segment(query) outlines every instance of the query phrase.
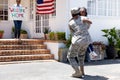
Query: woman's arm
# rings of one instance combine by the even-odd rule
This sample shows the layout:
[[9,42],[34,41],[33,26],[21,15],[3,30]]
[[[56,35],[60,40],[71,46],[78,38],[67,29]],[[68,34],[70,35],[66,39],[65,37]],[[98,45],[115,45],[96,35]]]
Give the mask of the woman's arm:
[[88,27],[89,30],[91,23],[92,25],[92,21],[90,20],[88,20],[90,19],[84,16],[81,16],[81,18],[83,22],[83,23],[87,23]]
[[87,22],[89,24],[93,24],[91,23],[93,22],[88,19],[83,19],[83,22]]

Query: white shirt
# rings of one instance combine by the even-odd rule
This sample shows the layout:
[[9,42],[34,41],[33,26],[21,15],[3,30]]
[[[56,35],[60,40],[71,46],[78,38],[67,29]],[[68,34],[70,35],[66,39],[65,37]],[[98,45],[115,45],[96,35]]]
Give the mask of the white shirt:
[[16,5],[18,4],[14,4],[13,7],[19,7],[21,8],[22,6],[20,3],[19,6]]

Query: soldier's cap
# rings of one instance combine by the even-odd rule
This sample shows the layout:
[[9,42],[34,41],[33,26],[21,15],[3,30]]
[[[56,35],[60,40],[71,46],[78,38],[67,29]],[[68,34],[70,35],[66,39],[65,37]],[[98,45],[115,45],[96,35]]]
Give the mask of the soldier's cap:
[[71,14],[79,14],[80,12],[80,8],[76,7],[71,9]]

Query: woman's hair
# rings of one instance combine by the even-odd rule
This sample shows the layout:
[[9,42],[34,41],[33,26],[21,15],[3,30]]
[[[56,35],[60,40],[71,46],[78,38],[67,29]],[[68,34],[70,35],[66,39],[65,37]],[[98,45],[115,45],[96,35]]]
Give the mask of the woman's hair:
[[[85,16],[87,16],[87,9],[84,7],[79,8],[82,9],[85,11]],[[81,15],[81,14],[80,13],[80,15]]]
[[16,0],[16,2],[18,1],[22,1],[20,0]]
[[78,13],[76,14],[72,14],[72,17],[74,17],[81,14]]

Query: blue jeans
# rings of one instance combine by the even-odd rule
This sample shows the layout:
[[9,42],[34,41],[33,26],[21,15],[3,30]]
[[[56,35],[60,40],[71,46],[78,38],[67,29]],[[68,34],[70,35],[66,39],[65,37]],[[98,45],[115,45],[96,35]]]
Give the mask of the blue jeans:
[[[91,44],[90,43],[87,49],[87,52],[91,53],[90,52],[95,50],[93,50],[93,45]],[[90,51],[90,50],[91,50],[92,51]]]
[[15,38],[20,38],[20,34],[22,22],[21,20],[14,20],[15,31],[14,32]]
[[90,43],[87,49],[85,57],[85,61],[90,62],[89,52],[90,53],[92,51],[94,51],[92,43],[91,45]]

